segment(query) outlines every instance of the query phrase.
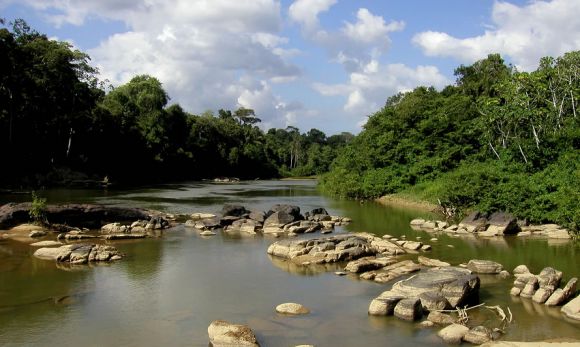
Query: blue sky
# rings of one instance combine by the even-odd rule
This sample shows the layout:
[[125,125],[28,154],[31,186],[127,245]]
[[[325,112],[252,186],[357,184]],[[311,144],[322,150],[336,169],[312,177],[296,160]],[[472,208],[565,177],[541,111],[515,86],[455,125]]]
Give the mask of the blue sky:
[[294,125],[305,131],[316,127],[329,135],[343,131],[358,132],[368,116],[379,109],[390,95],[422,85],[432,85],[439,88],[454,82],[453,69],[462,64],[470,64],[490,53],[499,53],[520,70],[532,70],[543,55],[558,56],[568,51],[580,49],[580,0],[515,1],[463,0],[391,0],[245,0],[0,0],[0,16],[8,21],[22,17],[35,29],[55,39],[68,41],[91,56],[93,65],[98,67],[102,77],[114,85],[125,83],[137,74],[148,74],[159,78],[173,100],[194,114],[221,108],[234,109],[241,106],[253,108],[262,120],[264,128]]

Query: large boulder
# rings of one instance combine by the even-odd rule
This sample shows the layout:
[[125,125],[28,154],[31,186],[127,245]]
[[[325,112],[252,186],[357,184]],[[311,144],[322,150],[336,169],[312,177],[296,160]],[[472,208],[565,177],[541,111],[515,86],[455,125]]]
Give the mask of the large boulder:
[[451,324],[438,332],[438,336],[442,338],[446,343],[451,344],[459,344],[465,335],[469,332],[469,328],[463,325],[457,324]]
[[480,279],[468,270],[457,267],[443,267],[441,268],[434,268],[423,271],[408,279],[400,281],[394,284],[392,288],[392,292],[408,297],[418,297],[422,294],[428,292],[438,292],[446,299],[453,308],[469,303],[476,300],[479,294]]
[[35,251],[34,256],[42,259],[55,260],[55,261],[73,264],[86,264],[92,262],[96,262],[117,260],[122,258],[122,255],[115,247],[106,245],[84,244],[74,244],[72,245],[67,245],[56,248],[41,248]]
[[467,216],[460,222],[459,226],[464,228],[471,232],[482,231],[486,229],[488,224],[487,215],[478,211],[474,211]]
[[264,222],[264,227],[282,227],[287,224],[294,222],[296,220],[295,216],[292,215],[284,211],[279,211],[272,213]]
[[562,307],[561,312],[567,317],[575,320],[579,320],[580,322],[580,295],[574,299],[572,300]]
[[303,217],[300,213],[300,208],[299,206],[284,204],[276,204],[270,208],[270,213],[283,212],[290,215],[294,217],[294,220],[300,220],[304,219]]
[[395,307],[394,311],[394,315],[398,318],[405,320],[412,321],[419,319],[422,315],[422,310],[421,301],[417,298],[407,298],[399,301]]
[[246,346],[259,347],[255,334],[253,332],[248,326],[244,325],[233,324],[222,320],[216,320],[211,323],[208,328],[208,333],[210,342],[213,347],[223,347]]
[[400,300],[404,299],[404,297],[400,295],[395,294],[389,291],[386,291],[376,298],[371,301],[368,311],[369,315],[373,315],[384,316],[393,315],[395,307]]
[[553,294],[549,297],[545,303],[545,305],[550,306],[555,306],[559,305],[563,303],[571,297],[577,290],[577,286],[578,278],[571,278],[563,289],[556,289]]
[[515,234],[519,232],[520,229],[517,223],[517,219],[512,215],[508,213],[502,212],[497,212],[492,214],[487,221],[489,225],[486,231],[489,233],[493,232],[497,235]]

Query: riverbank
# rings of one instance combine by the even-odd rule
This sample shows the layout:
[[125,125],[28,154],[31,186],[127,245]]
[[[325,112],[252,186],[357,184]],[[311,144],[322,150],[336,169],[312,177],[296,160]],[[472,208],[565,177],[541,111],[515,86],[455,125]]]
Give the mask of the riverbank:
[[388,206],[415,209],[427,212],[431,212],[436,213],[439,206],[430,202],[423,200],[417,198],[410,195],[400,194],[389,194],[376,199],[376,201],[384,205]]

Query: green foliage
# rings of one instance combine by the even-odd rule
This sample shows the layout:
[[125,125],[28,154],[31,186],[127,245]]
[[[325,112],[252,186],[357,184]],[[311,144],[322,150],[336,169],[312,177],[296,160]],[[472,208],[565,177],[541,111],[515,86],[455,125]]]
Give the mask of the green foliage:
[[580,183],[580,130],[578,112],[578,100],[580,96],[580,52],[576,51],[555,59],[543,58],[537,71],[523,73],[505,65],[500,56],[495,54],[470,66],[461,66],[456,71],[458,85],[446,87],[440,92],[430,88],[420,87],[410,92],[396,95],[388,99],[384,107],[370,117],[362,132],[342,150],[332,164],[332,170],[320,180],[321,188],[328,193],[343,197],[359,199],[373,198],[392,193],[403,193],[457,208],[461,211],[476,209],[487,212],[508,211],[534,222],[556,222],[577,231],[580,227],[580,212],[578,190]]
[[47,198],[42,198],[37,195],[34,190],[31,194],[32,200],[31,207],[29,211],[29,215],[32,220],[36,223],[41,224],[46,222],[46,204]]

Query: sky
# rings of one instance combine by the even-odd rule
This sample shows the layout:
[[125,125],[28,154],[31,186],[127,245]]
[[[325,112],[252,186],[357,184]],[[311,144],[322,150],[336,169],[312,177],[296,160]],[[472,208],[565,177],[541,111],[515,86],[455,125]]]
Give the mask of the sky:
[[252,108],[261,119],[263,128],[295,126],[305,132],[314,127],[330,135],[346,131],[358,133],[369,115],[379,110],[390,96],[423,85],[440,88],[456,82],[452,71],[461,64],[469,65],[491,53],[498,53],[522,72],[536,69],[540,57],[561,55],[566,52],[580,49],[580,0],[510,1],[472,0],[131,0],[0,0],[0,17],[8,21],[22,17],[36,30],[56,40],[66,41],[90,55],[92,64],[100,70],[100,78],[115,86],[127,83],[134,75],[147,74],[159,79],[171,98],[171,103],[178,103],[190,113],[199,114],[207,110]]

